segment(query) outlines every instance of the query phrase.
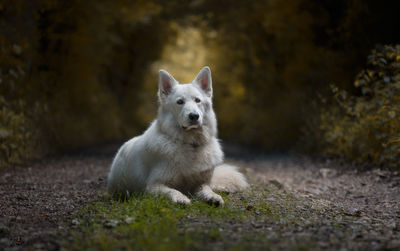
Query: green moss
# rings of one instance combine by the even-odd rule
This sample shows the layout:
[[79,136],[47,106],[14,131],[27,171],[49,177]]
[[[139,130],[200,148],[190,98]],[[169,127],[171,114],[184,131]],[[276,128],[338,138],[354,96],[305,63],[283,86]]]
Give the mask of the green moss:
[[183,250],[202,249],[213,250],[230,249],[235,250],[260,249],[267,250],[277,244],[283,242],[286,247],[291,247],[295,250],[300,250],[303,245],[313,242],[310,240],[302,240],[298,242],[281,235],[279,229],[308,225],[312,226],[317,223],[313,219],[319,211],[314,209],[298,210],[296,206],[304,202],[296,200],[292,195],[274,190],[267,186],[259,186],[239,194],[222,195],[225,201],[225,205],[221,207],[212,206],[192,198],[192,204],[187,206],[175,204],[165,197],[148,195],[133,196],[128,200],[115,200],[105,194],[101,200],[86,207],[72,218],[79,221],[78,227],[73,233],[73,242],[65,245],[68,250],[121,250]]
[[[226,206],[222,207],[214,207],[202,202],[196,200],[192,200],[192,204],[188,206],[180,205],[175,204],[166,198],[148,195],[140,195],[124,201],[116,201],[105,195],[102,201],[97,202],[85,208],[75,217],[81,219],[79,226],[79,230],[74,233],[74,242],[68,248],[79,250],[93,249],[112,250],[118,249],[151,250],[171,250],[200,247],[200,244],[204,241],[213,241],[223,239],[217,226],[218,222],[233,219],[240,219],[251,212],[235,207]],[[208,218],[211,224],[207,226],[201,226],[189,231],[184,231],[178,225],[183,219],[190,221],[199,217]],[[224,196],[225,201],[229,204],[229,198]]]

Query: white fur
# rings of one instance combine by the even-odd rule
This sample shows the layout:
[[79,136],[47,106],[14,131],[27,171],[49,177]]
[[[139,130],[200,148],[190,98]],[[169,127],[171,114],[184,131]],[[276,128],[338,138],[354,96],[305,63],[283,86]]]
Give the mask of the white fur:
[[[108,178],[108,193],[127,195],[139,192],[162,194],[167,196],[176,203],[189,204],[191,200],[185,195],[192,194],[205,201],[218,205],[224,203],[222,198],[211,189],[228,192],[235,192],[248,187],[245,177],[235,167],[223,164],[223,153],[217,137],[217,126],[215,114],[212,108],[212,86],[211,73],[209,67],[204,67],[190,84],[179,84],[167,71],[159,70],[159,89],[158,93],[160,105],[157,118],[141,136],[134,137],[123,145],[119,150],[113,162]],[[195,121],[189,117],[194,114],[199,116]]]
[[238,172],[237,167],[231,165],[223,164],[216,167],[213,174],[210,184],[211,188],[217,191],[230,193],[239,191],[249,186],[246,179],[242,173]]

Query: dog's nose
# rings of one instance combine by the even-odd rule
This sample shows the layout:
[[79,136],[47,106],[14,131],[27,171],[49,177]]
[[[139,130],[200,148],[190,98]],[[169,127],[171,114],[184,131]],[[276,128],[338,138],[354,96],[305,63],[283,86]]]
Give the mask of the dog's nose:
[[195,113],[190,113],[189,115],[189,119],[192,121],[197,121],[199,118],[199,114]]

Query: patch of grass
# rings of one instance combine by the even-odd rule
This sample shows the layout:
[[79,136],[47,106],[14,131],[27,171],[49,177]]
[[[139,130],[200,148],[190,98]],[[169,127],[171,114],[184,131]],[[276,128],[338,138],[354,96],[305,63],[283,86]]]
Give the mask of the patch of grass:
[[288,195],[274,191],[273,195],[275,199],[271,199],[271,190],[267,186],[254,188],[243,193],[230,195],[222,195],[226,204],[222,207],[214,207],[192,198],[192,204],[187,206],[175,204],[168,199],[161,196],[145,195],[133,196],[129,200],[117,201],[106,195],[99,201],[88,206],[73,218],[77,227],[73,233],[73,241],[66,245],[66,249],[71,250],[190,250],[205,249],[218,250],[223,249],[246,250],[252,247],[258,249],[268,250],[271,241],[277,241],[280,237],[266,229],[272,226],[282,226],[302,224],[303,215],[297,212],[294,199]]
[[[124,201],[117,201],[106,195],[104,195],[102,200],[87,207],[74,217],[78,219],[79,225],[78,231],[75,231],[73,236],[74,242],[69,245],[68,249],[82,250],[92,249],[113,250],[119,249],[136,250],[172,250],[194,248],[201,248],[202,242],[210,242],[223,239],[217,226],[219,221],[240,220],[251,212],[242,208],[237,205],[234,207],[230,206],[218,207],[211,206],[203,202],[193,199],[191,205],[187,206],[175,204],[168,199],[160,196],[144,195],[136,196]],[[202,225],[188,231],[186,231],[178,226],[179,222],[184,219],[189,220],[199,218],[207,218],[210,224],[206,227]],[[228,196],[224,195],[224,199],[229,205],[229,200]],[[246,202],[242,201],[243,207]],[[195,221],[193,225],[197,225]]]

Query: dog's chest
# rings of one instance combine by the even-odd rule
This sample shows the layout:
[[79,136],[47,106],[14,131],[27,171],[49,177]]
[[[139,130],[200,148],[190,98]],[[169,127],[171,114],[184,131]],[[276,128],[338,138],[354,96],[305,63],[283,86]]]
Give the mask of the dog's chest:
[[201,185],[205,184],[209,184],[209,183],[211,179],[214,168],[211,168],[207,170],[199,171],[194,170],[191,172],[184,172],[176,173],[176,174],[172,179],[167,182],[169,186],[174,188],[185,193],[194,193],[198,190]]
[[191,172],[191,170],[203,171],[212,168],[221,162],[223,157],[220,153],[220,148],[216,148],[211,145],[203,146],[185,144],[184,146],[178,147],[174,152],[174,154],[169,156],[169,163],[174,166],[171,168],[177,168],[184,172]]
[[184,192],[194,192],[203,184],[209,184],[214,168],[221,160],[217,152],[207,148],[203,148],[200,146],[186,146],[185,148],[175,152],[173,156],[169,156],[168,169],[171,170],[171,174],[173,174],[168,181],[169,185],[174,188]]

